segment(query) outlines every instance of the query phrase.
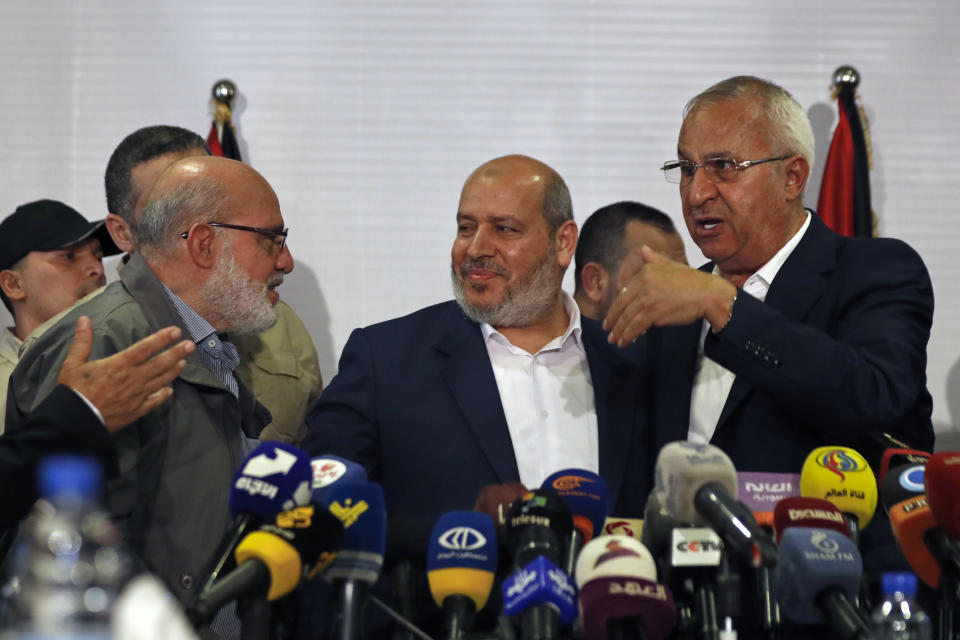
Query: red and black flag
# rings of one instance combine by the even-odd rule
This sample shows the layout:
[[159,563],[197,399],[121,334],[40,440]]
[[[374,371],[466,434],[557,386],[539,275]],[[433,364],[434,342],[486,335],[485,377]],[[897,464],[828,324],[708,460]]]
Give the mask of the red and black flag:
[[855,75],[853,81],[837,81],[834,86],[839,108],[839,117],[827,158],[821,183],[817,209],[820,217],[830,228],[841,235],[870,237],[874,235],[874,224],[870,194],[868,137],[855,96],[858,79]]
[[232,121],[231,101],[236,90],[232,82],[225,80],[221,80],[214,86],[212,103],[214,107],[214,119],[206,141],[213,155],[224,157],[242,162],[242,158]]

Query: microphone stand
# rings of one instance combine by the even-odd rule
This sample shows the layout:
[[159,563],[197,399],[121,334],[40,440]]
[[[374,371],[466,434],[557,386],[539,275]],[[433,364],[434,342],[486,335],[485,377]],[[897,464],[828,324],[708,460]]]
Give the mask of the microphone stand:
[[333,631],[331,635],[332,640],[359,640],[362,636],[363,620],[362,616],[368,590],[368,586],[362,581],[353,579],[337,580],[335,615],[332,625]]

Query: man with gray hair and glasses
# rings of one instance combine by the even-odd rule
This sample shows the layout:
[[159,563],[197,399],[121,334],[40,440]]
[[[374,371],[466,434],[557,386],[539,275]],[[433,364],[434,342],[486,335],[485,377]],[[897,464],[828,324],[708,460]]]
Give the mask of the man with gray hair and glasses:
[[[686,106],[677,146],[677,159],[662,166],[668,181],[678,184],[684,218],[691,237],[710,261],[697,271],[644,248],[645,266],[623,287],[604,321],[612,342],[624,345],[646,332],[657,392],[655,453],[664,443],[680,439],[713,444],[728,452],[739,471],[799,473],[810,450],[823,445],[850,446],[876,462],[890,435],[918,449],[932,450],[931,397],[926,387],[926,350],[933,314],[932,284],[923,262],[913,249],[896,239],[843,238],[832,232],[802,202],[813,159],[814,139],[806,112],[788,92],[769,81],[746,76],[726,79],[695,97]],[[864,549],[865,565],[882,566],[888,559]],[[883,529],[882,521],[864,532]]]
[[103,358],[166,326],[175,325],[196,344],[196,351],[186,358],[186,367],[172,385],[176,400],[140,419],[115,435],[120,473],[109,482],[108,504],[132,549],[185,603],[191,598],[229,523],[228,500],[232,477],[270,415],[234,374],[239,358],[236,348],[221,335],[256,333],[269,328],[276,320],[277,287],[294,266],[285,242],[287,232],[275,192],[258,172],[239,162],[211,156],[197,156],[178,160],[165,169],[151,190],[139,222],[137,249],[119,278],[100,295],[75,308],[27,351],[11,379],[10,423],[32,410],[57,383],[57,373],[68,351],[77,315],[90,316],[94,328],[93,357]]

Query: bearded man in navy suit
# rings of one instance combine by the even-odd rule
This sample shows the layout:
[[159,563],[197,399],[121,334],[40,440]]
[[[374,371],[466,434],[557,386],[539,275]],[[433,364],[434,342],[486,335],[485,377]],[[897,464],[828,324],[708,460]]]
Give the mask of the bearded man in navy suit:
[[607,484],[613,516],[640,517],[653,478],[641,450],[646,385],[630,353],[609,345],[599,323],[582,317],[571,297],[560,289],[563,275],[574,254],[578,235],[568,188],[555,170],[533,158],[516,155],[494,159],[475,170],[464,184],[456,216],[456,231],[451,254],[451,277],[456,300],[434,305],[400,318],[353,331],[343,351],[337,375],[307,415],[310,435],[304,445],[312,454],[335,453],[362,463],[384,490],[389,516],[422,519],[429,526],[445,511],[471,508],[482,486],[519,483],[535,489],[555,470],[578,467],[599,473]]
[[[626,345],[645,332],[656,396],[654,452],[671,440],[710,442],[728,453],[739,471],[799,473],[808,453],[821,445],[854,447],[876,466],[883,448],[894,446],[891,437],[914,448],[932,450],[931,397],[926,387],[926,351],[933,315],[933,289],[923,261],[906,243],[888,238],[845,238],[834,233],[803,205],[803,193],[813,160],[814,139],[806,112],[788,92],[769,81],[743,76],[722,81],[690,100],[685,110],[677,147],[678,159],[662,166],[669,181],[678,183],[684,217],[690,235],[710,262],[697,271],[643,248],[644,266],[621,291],[604,321],[611,341]],[[903,562],[892,546],[889,523],[879,513],[863,533],[864,566],[883,569]]]

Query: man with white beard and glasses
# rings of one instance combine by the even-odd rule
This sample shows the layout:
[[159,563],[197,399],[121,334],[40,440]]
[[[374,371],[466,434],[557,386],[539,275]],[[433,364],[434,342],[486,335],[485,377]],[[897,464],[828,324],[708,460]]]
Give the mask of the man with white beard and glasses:
[[261,174],[241,163],[208,155],[184,158],[170,165],[157,180],[142,212],[138,232],[138,248],[116,282],[111,283],[102,294],[75,308],[28,350],[11,378],[12,395],[7,415],[15,418],[30,412],[56,385],[57,373],[67,353],[78,315],[90,316],[94,330],[92,358],[107,357],[165,326],[177,326],[196,343],[196,351],[186,358],[186,368],[172,384],[175,399],[114,435],[119,458],[119,474],[108,481],[108,506],[132,550],[185,602],[190,599],[229,523],[228,501],[231,478],[270,416],[233,373],[239,359],[236,348],[220,335],[262,332],[276,321],[277,287],[294,266],[285,242],[287,233],[275,193]]
[[308,413],[309,436],[303,445],[313,454],[332,453],[360,462],[385,492],[387,513],[392,517],[421,519],[430,527],[446,511],[472,508],[482,486],[506,484],[536,488],[554,471],[574,467],[600,473],[608,487],[613,515],[640,517],[653,473],[636,462],[640,457],[644,382],[628,357],[608,344],[599,323],[581,316],[572,298],[561,289],[561,280],[576,251],[577,233],[569,192],[562,178],[546,164],[526,156],[514,155],[491,160],[472,172],[462,189],[451,256],[451,279],[456,300],[434,305],[400,318],[355,330],[344,347],[337,375]]

